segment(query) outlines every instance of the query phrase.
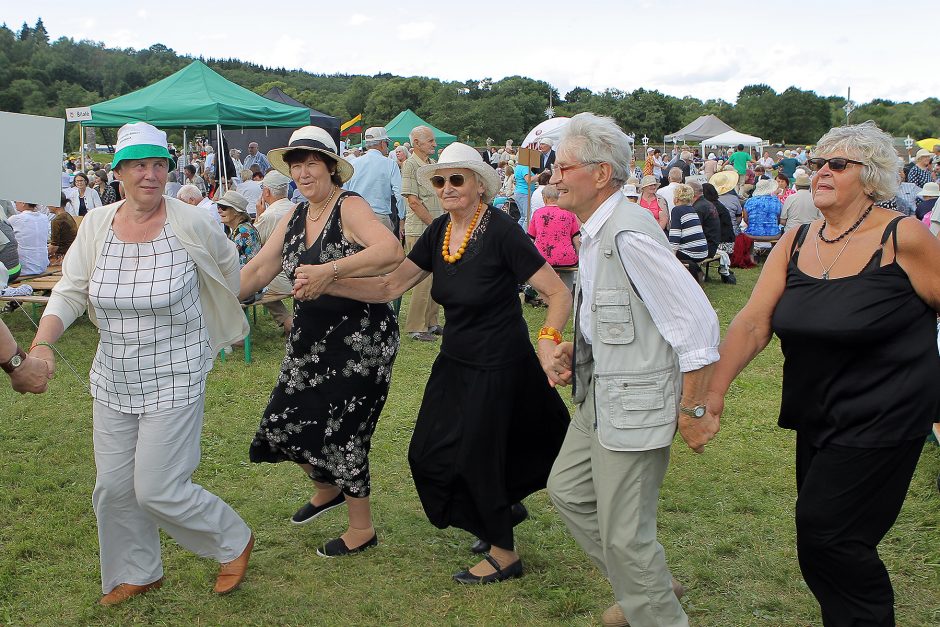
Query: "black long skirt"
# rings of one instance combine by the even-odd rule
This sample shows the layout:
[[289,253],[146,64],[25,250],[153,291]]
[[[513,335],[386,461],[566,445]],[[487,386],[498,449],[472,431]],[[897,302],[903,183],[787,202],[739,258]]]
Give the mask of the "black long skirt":
[[482,369],[439,354],[433,365],[409,450],[409,460],[417,491],[430,522],[439,528],[454,526],[465,530],[501,548],[512,549],[514,545],[510,505],[545,487],[553,463],[562,445],[570,418],[568,409],[556,390],[550,386],[534,352],[529,352],[517,362],[494,369]]

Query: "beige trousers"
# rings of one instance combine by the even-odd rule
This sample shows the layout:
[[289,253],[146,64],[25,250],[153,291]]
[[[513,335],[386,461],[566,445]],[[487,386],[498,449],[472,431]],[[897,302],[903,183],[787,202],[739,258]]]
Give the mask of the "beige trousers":
[[[429,276],[412,288],[411,297],[405,328],[405,333],[426,332],[433,326],[439,326],[439,305],[431,298],[432,276]],[[405,254],[409,253],[417,242],[420,236],[405,235]]]
[[593,385],[584,402],[575,412],[561,450],[553,466],[547,485],[550,498],[575,539],[609,580],[616,599],[632,627],[689,627],[688,619],[671,586],[671,574],[666,564],[663,546],[656,540],[656,522],[659,493],[669,462],[670,447],[638,452],[609,451],[599,443],[595,429],[595,408]]

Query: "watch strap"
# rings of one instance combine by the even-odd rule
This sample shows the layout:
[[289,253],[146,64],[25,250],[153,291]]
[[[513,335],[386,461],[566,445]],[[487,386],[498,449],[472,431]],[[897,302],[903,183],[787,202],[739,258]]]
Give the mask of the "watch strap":
[[[15,354],[8,360],[0,364],[0,368],[8,374],[12,374],[27,356],[21,347],[17,345]],[[20,358],[20,362],[15,366],[11,363],[18,357]]]
[[700,418],[704,415],[704,411],[699,416],[698,410],[706,410],[704,405],[698,405],[691,407],[684,406],[680,403],[679,408],[680,412],[691,417],[696,418]]

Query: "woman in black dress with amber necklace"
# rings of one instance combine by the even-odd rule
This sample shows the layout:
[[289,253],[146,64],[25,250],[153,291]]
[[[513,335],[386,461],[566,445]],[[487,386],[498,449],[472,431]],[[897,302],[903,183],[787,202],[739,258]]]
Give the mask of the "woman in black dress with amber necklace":
[[357,552],[378,544],[371,518],[368,456],[372,435],[388,393],[391,371],[399,343],[398,325],[389,306],[329,296],[311,300],[326,285],[340,277],[371,276],[395,269],[404,255],[396,239],[376,218],[368,204],[357,195],[342,191],[340,186],[353,175],[353,166],[338,156],[330,134],[316,127],[304,127],[292,133],[289,147],[270,150],[268,157],[275,168],[294,179],[307,201],[283,217],[262,250],[241,270],[241,299],[268,285],[282,269],[292,278],[302,274],[305,282],[305,300],[299,297],[279,377],[249,452],[251,462],[291,461],[299,464],[317,487],[316,493],[291,519],[294,524],[307,524],[325,511],[346,503],[350,525],[342,536],[326,543],[316,551],[325,558]]
[[825,627],[857,625],[895,625],[893,588],[876,548],[898,516],[931,423],[940,415],[940,360],[936,344],[936,311],[940,310],[940,243],[919,223],[873,204],[895,196],[897,159],[891,137],[869,122],[860,125],[834,128],[821,139],[808,165],[817,172],[812,183],[814,202],[825,218],[785,234],[771,253],[749,302],[730,325],[709,392],[708,411],[720,416],[730,382],[767,345],[773,332],[780,337],[784,360],[780,427],[796,430],[796,525],[798,558],[805,581],[818,600]]
[[[488,583],[522,575],[522,561],[514,550],[512,505],[544,486],[568,426],[568,410],[548,380],[556,374],[540,365],[549,363],[572,306],[569,292],[520,227],[505,214],[487,205],[499,187],[495,173],[473,148],[455,142],[442,151],[439,162],[419,168],[418,180],[438,193],[445,213],[431,224],[407,258],[393,273],[383,278],[340,280],[327,288],[327,293],[374,302],[391,301],[433,272],[432,297],[444,307],[447,320],[440,353],[431,371],[409,451],[409,460],[419,497],[431,523],[440,528],[454,526],[467,530],[492,546],[482,562],[453,576],[458,583]],[[547,298],[546,326],[539,332],[538,357],[532,346],[516,289],[519,283],[529,283]]]

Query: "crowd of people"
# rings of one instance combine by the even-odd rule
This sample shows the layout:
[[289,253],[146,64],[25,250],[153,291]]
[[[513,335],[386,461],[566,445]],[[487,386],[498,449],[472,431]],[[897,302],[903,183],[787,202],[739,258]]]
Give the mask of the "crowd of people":
[[[898,515],[927,433],[940,412],[936,317],[939,307],[940,217],[933,221],[937,164],[933,153],[916,154],[910,167],[900,161],[890,138],[871,123],[832,129],[813,149],[758,156],[742,147],[698,160],[693,150],[677,148],[669,161],[654,147],[638,168],[630,139],[611,119],[585,113],[572,117],[558,141],[539,140],[537,166],[519,163],[511,145],[481,151],[456,141],[438,153],[433,129],[418,125],[404,144],[395,146],[382,126],[365,130],[363,148],[338,147],[326,130],[305,126],[265,154],[252,142],[245,157],[225,144],[181,167],[163,132],[143,122],[122,127],[112,164],[91,176],[76,173],[57,208],[18,203],[0,223],[0,257],[9,279],[41,272],[56,258],[63,268],[28,352],[1,326],[0,362],[18,392],[43,392],[55,370],[54,343],[85,312],[101,333],[90,373],[97,475],[93,498],[99,533],[102,605],[114,605],[163,585],[159,528],[189,550],[220,563],[214,591],[225,595],[241,585],[255,541],[249,526],[222,499],[194,483],[208,373],[218,352],[244,338],[248,327],[240,306],[264,291],[284,298],[268,306],[288,338],[279,374],[246,455],[254,463],[292,462],[312,481],[312,494],[289,519],[302,526],[343,505],[349,521],[344,533],[319,545],[318,555],[331,558],[363,553],[380,543],[372,518],[369,454],[402,342],[394,301],[413,292],[403,332],[411,342],[439,342],[407,455],[422,509],[433,526],[465,529],[480,561],[452,575],[457,584],[496,583],[525,574],[513,529],[528,516],[523,499],[543,488],[574,538],[610,583],[616,602],[602,614],[604,625],[688,625],[679,584],[655,535],[659,496],[676,432],[698,454],[716,436],[731,381],[778,334],[785,367],[779,425],[797,432],[797,551],[800,568],[827,625],[894,624],[894,591],[876,548]],[[737,283],[731,268],[754,264],[753,249],[764,243],[770,251],[754,292],[721,341],[717,316],[701,287],[701,263],[717,261],[722,283]],[[524,319],[520,292],[529,286],[546,310],[534,344]],[[572,385],[573,416],[558,392]],[[573,337],[563,336],[573,311]]]

